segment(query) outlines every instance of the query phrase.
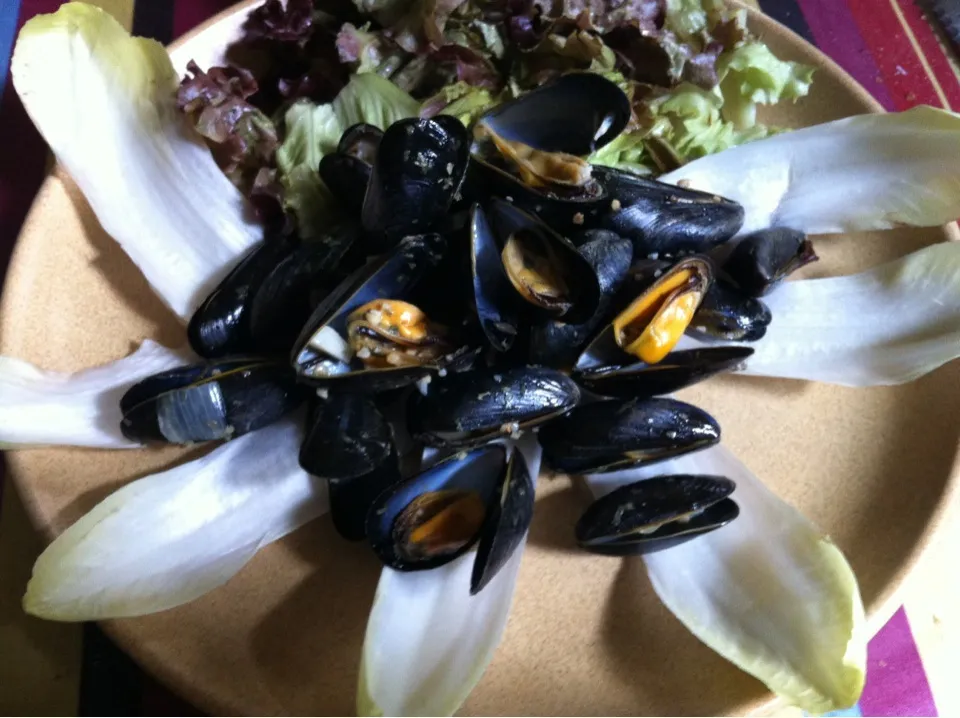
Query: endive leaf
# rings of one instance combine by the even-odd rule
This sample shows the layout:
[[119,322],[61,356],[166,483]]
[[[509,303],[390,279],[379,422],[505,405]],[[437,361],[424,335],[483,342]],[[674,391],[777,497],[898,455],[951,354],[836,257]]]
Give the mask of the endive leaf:
[[698,639],[748,673],[760,679],[779,696],[806,711],[816,714],[854,706],[864,686],[867,634],[863,607],[854,573],[840,550],[798,511],[775,495],[722,445],[641,469],[588,477],[589,486],[598,497],[623,484],[658,475],[677,473],[724,475],[737,483],[733,498],[740,506],[740,516],[728,525],[667,550],[643,557],[654,587],[661,600]]
[[[357,703],[358,715],[449,716],[456,712],[482,677],[502,637],[510,610],[526,537],[508,561],[484,589],[474,596],[470,596],[470,582],[475,550],[439,568],[418,572],[399,572],[389,568],[383,569],[368,624],[363,648]],[[534,482],[539,472],[541,451],[531,433],[516,444],[523,453]]]
[[786,282],[764,299],[774,317],[763,339],[751,345],[756,351],[746,362],[745,374],[795,378],[852,386],[885,385],[909,382],[960,356],[960,242],[948,242],[927,247],[908,256],[855,275]]
[[224,444],[201,459],[134,481],[113,493],[60,535],[38,558],[22,604],[25,611],[41,618],[68,621],[85,621],[144,615],[184,604],[225,583],[247,563],[259,548],[284,536],[327,510],[326,483],[305,473],[297,463],[301,433],[294,421],[287,419]]
[[111,15],[94,6],[70,1],[53,14],[34,16],[21,30],[11,62],[13,83],[32,121],[82,191],[104,229],[122,246],[164,302],[185,320],[241,254],[258,240],[263,230],[246,217],[243,197],[218,167],[202,139],[176,107],[177,76],[164,48],[153,40],[131,37]]
[[811,234],[890,229],[900,226],[939,226],[960,217],[960,174],[955,170],[960,158],[960,115],[926,106],[898,113],[864,115],[779,134],[703,157],[660,178],[669,183],[687,182],[693,187],[736,200],[746,208],[742,234],[775,225],[791,227]]
[[142,448],[141,444],[125,439],[120,430],[121,415],[119,405],[120,398],[130,386],[148,376],[188,362],[190,358],[189,352],[172,350],[146,339],[133,354],[108,364],[72,373],[65,373],[42,370],[27,362],[9,357],[0,357],[0,448],[22,448],[26,446],[63,445],[102,448]]

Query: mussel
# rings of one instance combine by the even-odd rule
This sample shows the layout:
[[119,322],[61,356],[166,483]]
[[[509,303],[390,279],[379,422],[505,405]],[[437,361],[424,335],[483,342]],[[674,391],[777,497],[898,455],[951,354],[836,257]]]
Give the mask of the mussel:
[[406,236],[431,231],[436,223],[446,214],[463,180],[469,156],[469,137],[462,123],[452,116],[440,116],[432,119],[407,119],[396,122],[387,129],[380,142],[362,206],[361,217],[369,254],[378,254],[390,249]]
[[707,292],[688,327],[689,334],[710,339],[751,342],[761,339],[772,319],[772,315],[769,309],[761,300],[746,296],[718,282],[713,284]]
[[533,515],[534,489],[522,455],[514,449],[508,462],[505,447],[499,444],[491,444],[476,449],[463,456],[454,456],[439,462],[418,475],[397,484],[380,495],[370,508],[367,521],[367,535],[376,554],[385,565],[400,571],[426,570],[446,564],[465,553],[479,541],[471,581],[471,594],[480,591],[507,561],[525,535]]
[[729,497],[735,490],[734,482],[724,477],[705,475],[665,475],[635,482],[618,488],[593,502],[580,517],[574,530],[578,546],[593,553],[617,556],[647,554],[672,547],[729,524],[739,516],[739,506]]
[[810,241],[803,232],[783,227],[776,227],[755,232],[741,238],[722,266],[723,271],[734,281],[741,292],[752,297],[760,297],[770,292],[788,275],[806,265],[819,260]]
[[475,204],[471,210],[470,237],[470,264],[474,304],[480,327],[491,346],[497,351],[504,352],[510,349],[519,331],[518,311],[512,295],[513,289],[505,271],[495,236],[484,211],[479,205]]
[[362,394],[327,392],[325,396],[316,399],[309,426],[299,454],[299,463],[304,470],[315,476],[343,481],[370,474],[387,462],[394,448],[392,434],[390,426],[372,399]]
[[242,259],[195,311],[188,325],[187,336],[192,349],[201,357],[212,359],[234,354],[243,354],[258,351],[250,331],[250,309],[256,292],[266,278],[295,248],[295,244],[280,236],[261,242]]
[[667,395],[718,374],[736,369],[755,351],[750,347],[724,346],[670,352],[661,362],[654,364],[637,363],[620,365],[614,364],[585,369],[573,375],[579,385],[600,396],[630,398],[644,398]]
[[650,464],[705,448],[719,442],[721,428],[707,412],[690,404],[667,398],[648,399],[610,399],[582,405],[541,427],[538,437],[544,452],[542,461],[554,471],[572,474],[601,473]]
[[131,386],[120,400],[122,434],[132,441],[182,444],[234,438],[272,423],[298,407],[304,399],[304,393],[296,384],[294,372],[284,363],[252,358],[231,358],[216,362],[190,365],[153,375]]
[[360,123],[350,127],[342,135],[336,152],[325,155],[321,160],[319,166],[319,173],[325,184],[351,216],[359,218],[362,208],[365,194],[372,172],[372,168],[383,133],[380,129],[370,124]]
[[400,482],[401,476],[396,455],[391,453],[385,461],[369,473],[351,479],[329,479],[328,486],[331,518],[335,528],[342,537],[350,541],[361,541],[367,538],[367,519],[371,508],[379,496]]
[[477,369],[447,376],[430,382],[426,395],[414,395],[408,408],[408,425],[411,435],[428,446],[459,447],[485,442],[500,437],[518,437],[520,432],[560,416],[575,406],[580,399],[580,392],[573,380],[559,371],[538,367],[518,367],[507,369]]
[[603,187],[610,204],[610,211],[600,215],[597,226],[611,230],[634,241],[635,256],[673,256],[694,253],[704,253],[734,237],[744,222],[744,209],[739,203],[712,194],[661,182],[612,168],[595,166],[592,174]]

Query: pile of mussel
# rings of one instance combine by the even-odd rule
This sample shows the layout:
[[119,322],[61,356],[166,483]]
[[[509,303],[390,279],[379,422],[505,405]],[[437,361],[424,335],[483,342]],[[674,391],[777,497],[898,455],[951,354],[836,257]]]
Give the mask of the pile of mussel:
[[[402,119],[383,131],[365,124],[346,130],[335,153],[324,156],[318,171],[343,211],[321,238],[269,237],[242,259],[196,312],[188,326],[189,342],[204,362],[155,375],[133,386],[122,398],[122,431],[130,439],[184,444],[238,437],[309,404],[299,462],[307,472],[328,480],[333,523],[346,540],[367,540],[383,564],[403,571],[435,568],[476,547],[471,592],[480,591],[516,549],[534,514],[534,488],[527,465],[510,440],[535,431],[548,469],[569,474],[603,473],[647,465],[718,443],[721,429],[709,413],[668,396],[679,389],[742,365],[772,319],[761,297],[792,271],[817,258],[807,237],[786,228],[771,228],[731,242],[743,224],[743,207],[728,199],[589,163],[584,158],[618,136],[632,119],[629,100],[617,86],[595,73],[571,73],[490,111],[469,128],[453,117]],[[718,528],[738,517],[733,482],[725,477],[676,475],[636,482],[616,490],[589,506],[574,529],[578,544],[588,551],[619,555],[657,551]],[[704,340],[694,349],[675,349],[684,334]],[[424,447],[435,449],[432,465],[421,465]]]

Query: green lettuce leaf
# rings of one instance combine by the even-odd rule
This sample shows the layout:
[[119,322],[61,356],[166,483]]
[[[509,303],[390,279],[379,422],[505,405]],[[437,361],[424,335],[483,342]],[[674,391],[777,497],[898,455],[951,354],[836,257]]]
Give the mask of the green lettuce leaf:
[[434,96],[425,100],[421,106],[420,117],[432,117],[440,114],[456,116],[463,124],[468,126],[490,107],[498,103],[489,90],[472,86],[465,82],[461,81],[444,87]]

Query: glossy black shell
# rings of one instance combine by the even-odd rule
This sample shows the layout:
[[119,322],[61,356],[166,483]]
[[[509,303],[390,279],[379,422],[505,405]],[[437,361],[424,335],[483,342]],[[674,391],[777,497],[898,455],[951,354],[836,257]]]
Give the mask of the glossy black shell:
[[304,470],[315,476],[343,481],[372,473],[387,461],[393,450],[393,438],[389,424],[371,398],[361,394],[339,393],[330,393],[328,397],[316,399],[308,429],[299,453],[299,463]]

